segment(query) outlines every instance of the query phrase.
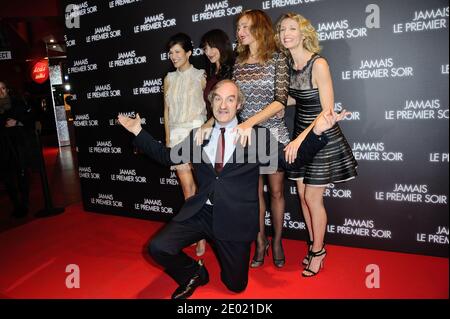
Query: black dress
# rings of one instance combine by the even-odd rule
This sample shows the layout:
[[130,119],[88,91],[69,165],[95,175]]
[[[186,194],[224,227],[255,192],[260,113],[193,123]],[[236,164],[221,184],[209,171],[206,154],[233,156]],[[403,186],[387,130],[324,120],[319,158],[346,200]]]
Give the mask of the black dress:
[[[303,179],[304,184],[320,186],[325,186],[331,183],[335,183],[347,181],[357,176],[356,168],[357,164],[350,147],[337,122],[332,128],[324,132],[329,141],[327,145],[317,153],[312,162],[306,165],[299,170],[287,172],[287,176],[291,179],[299,180]],[[312,79],[312,69],[315,61],[321,57],[315,53],[302,70],[296,70],[290,67],[290,82],[289,95],[296,100],[296,108],[293,139],[301,133],[315,120],[322,110],[318,88],[313,88]]]

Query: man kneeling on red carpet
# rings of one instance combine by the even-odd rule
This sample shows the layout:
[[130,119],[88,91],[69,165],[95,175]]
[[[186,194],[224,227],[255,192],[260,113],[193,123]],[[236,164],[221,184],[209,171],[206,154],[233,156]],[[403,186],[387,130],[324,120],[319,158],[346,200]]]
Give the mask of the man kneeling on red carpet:
[[[344,111],[339,114],[332,112],[321,114],[314,127],[302,143],[294,163],[286,163],[283,144],[279,144],[266,128],[257,127],[248,132],[239,132],[234,129],[238,123],[236,115],[244,101],[244,96],[236,83],[230,80],[225,80],[216,84],[209,94],[215,120],[215,124],[209,138],[201,145],[196,144],[194,131],[181,143],[170,149],[160,143],[141,127],[141,117],[131,118],[119,115],[118,119],[121,125],[136,136],[134,142],[146,155],[164,165],[169,166],[192,162],[198,185],[198,193],[187,200],[179,212],[149,244],[149,253],[179,285],[172,295],[172,299],[185,299],[192,295],[197,287],[205,285],[209,282],[209,276],[206,268],[202,261],[197,262],[181,250],[205,237],[216,252],[221,268],[221,279],[228,289],[234,292],[242,292],[247,287],[251,245],[256,238],[259,228],[258,214],[259,210],[258,185],[260,171],[267,174],[275,171],[279,168],[298,168],[311,161],[314,156],[327,142],[326,138],[322,133],[344,118],[348,113]],[[243,137],[250,138],[245,148],[235,141]]]

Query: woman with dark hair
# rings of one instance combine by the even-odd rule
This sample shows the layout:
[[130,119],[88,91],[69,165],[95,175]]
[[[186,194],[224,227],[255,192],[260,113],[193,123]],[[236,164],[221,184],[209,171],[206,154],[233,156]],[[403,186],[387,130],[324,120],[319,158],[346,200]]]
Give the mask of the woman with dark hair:
[[[256,125],[267,127],[280,143],[286,145],[290,142],[288,130],[284,122],[284,108],[288,100],[289,70],[286,55],[277,51],[271,19],[267,14],[260,10],[245,10],[237,19],[237,34],[238,41],[236,61],[234,65],[232,78],[237,83],[244,93],[246,100],[239,114],[240,123],[235,129],[240,137],[241,145],[246,146],[252,128]],[[285,257],[282,245],[282,233],[284,218],[285,203],[284,198],[284,171],[279,171],[273,174],[268,175],[268,181],[270,192],[271,211],[274,231],[272,241],[272,258],[275,266],[281,268],[285,263]],[[265,233],[265,220],[266,206],[264,196],[264,185],[263,176],[261,174],[259,184],[259,216],[260,230],[257,237],[255,253],[250,266],[254,268],[262,266],[270,245]],[[207,136],[209,122],[202,127],[201,133],[203,137]]]
[[207,58],[207,81],[204,93],[204,97],[208,112],[208,118],[212,117],[211,106],[208,99],[208,95],[214,85],[218,82],[225,79],[231,79],[234,61],[234,55],[230,39],[224,31],[220,29],[215,29],[209,31],[202,36],[200,43],[201,48],[203,48],[204,53]]
[[[187,34],[179,33],[170,38],[168,43],[169,53],[169,57],[177,71],[168,73],[164,80],[164,116],[166,139],[166,143],[167,147],[173,147],[185,139],[190,133],[192,129],[200,127],[205,122],[207,113],[205,103],[203,97],[203,93],[206,83],[206,78],[204,70],[197,69],[191,64],[189,60],[193,50],[193,46],[191,38]],[[183,164],[172,167],[176,172],[181,185],[185,200],[196,194],[196,185],[192,172],[192,168],[190,164]],[[205,246],[205,241],[201,240],[197,245],[197,255],[200,256],[204,254]]]

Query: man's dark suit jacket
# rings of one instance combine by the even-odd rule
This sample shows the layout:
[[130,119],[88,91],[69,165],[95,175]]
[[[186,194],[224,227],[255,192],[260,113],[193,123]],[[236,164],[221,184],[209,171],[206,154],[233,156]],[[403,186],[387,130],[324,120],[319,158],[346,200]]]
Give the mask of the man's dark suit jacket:
[[[180,222],[187,219],[198,213],[209,198],[214,205],[213,214],[213,232],[217,239],[228,241],[254,241],[259,230],[259,211],[258,184],[261,166],[265,167],[270,166],[273,173],[278,168],[286,169],[300,167],[311,161],[317,152],[327,143],[326,136],[317,136],[311,131],[300,146],[295,163],[289,164],[285,161],[284,146],[276,141],[268,129],[257,127],[253,129],[252,140],[252,145],[243,148],[238,141],[232,157],[223,167],[222,171],[218,175],[203,148],[209,141],[198,147],[194,140],[194,131],[182,142],[171,149],[164,146],[143,129],[133,141],[146,155],[160,163],[167,166],[191,162],[194,168],[198,189],[197,194],[186,200],[180,211],[172,220]],[[182,158],[175,159],[177,155]],[[268,165],[271,159],[272,165]]]

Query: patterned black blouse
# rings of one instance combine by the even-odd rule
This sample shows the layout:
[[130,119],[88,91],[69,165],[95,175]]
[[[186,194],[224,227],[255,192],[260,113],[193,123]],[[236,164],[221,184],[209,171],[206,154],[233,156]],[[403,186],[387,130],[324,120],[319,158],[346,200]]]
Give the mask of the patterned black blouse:
[[[245,103],[239,115],[239,120],[242,122],[246,120],[262,110],[268,105],[275,101],[279,102],[286,106],[288,97],[289,81],[289,69],[287,57],[282,53],[274,53],[273,57],[268,62],[251,64],[245,63],[236,63],[234,67],[233,78],[240,87],[244,94],[246,99]],[[287,145],[290,142],[289,133],[284,121],[284,110],[258,125],[268,128],[281,144]]]

